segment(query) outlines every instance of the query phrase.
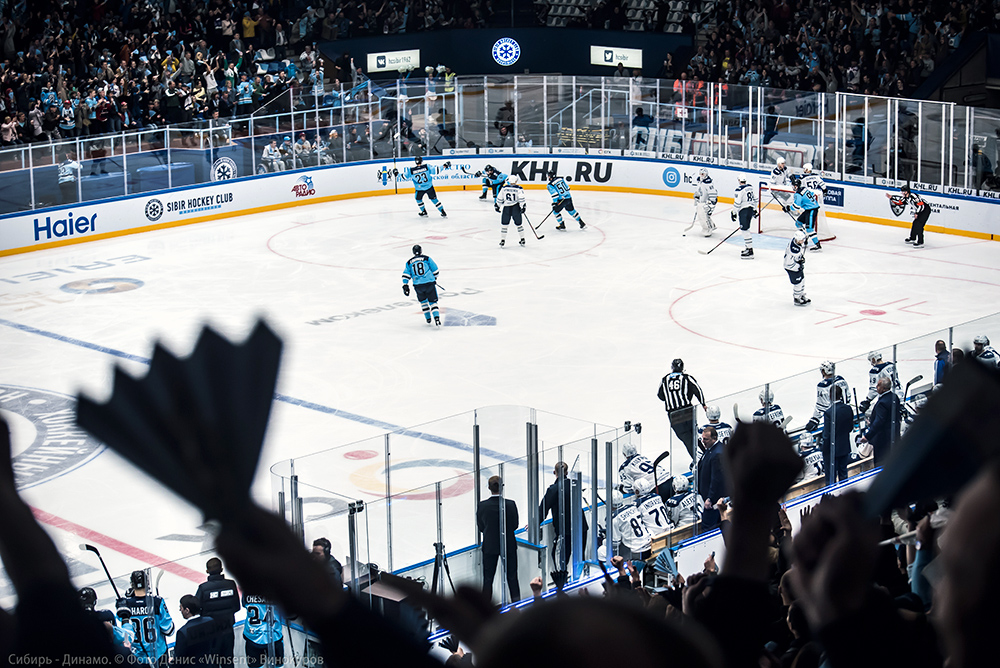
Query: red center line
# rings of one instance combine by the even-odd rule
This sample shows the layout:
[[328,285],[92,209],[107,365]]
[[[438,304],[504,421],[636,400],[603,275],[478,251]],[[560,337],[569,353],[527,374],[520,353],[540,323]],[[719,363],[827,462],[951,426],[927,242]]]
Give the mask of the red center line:
[[193,582],[200,583],[204,580],[204,575],[200,572],[145,551],[141,549],[59,517],[45,511],[32,507],[32,511],[35,517],[40,523],[69,532],[87,541],[110,549]]

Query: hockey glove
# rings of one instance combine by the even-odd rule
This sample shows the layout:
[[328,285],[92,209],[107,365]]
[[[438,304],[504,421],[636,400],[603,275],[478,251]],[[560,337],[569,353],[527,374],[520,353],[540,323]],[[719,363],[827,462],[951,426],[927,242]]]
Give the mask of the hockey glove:
[[526,213],[526,205],[521,205],[520,208],[522,214]]
[[812,418],[807,422],[805,427],[806,431],[813,431],[818,425],[818,421],[814,418]]
[[482,172],[480,171],[476,171],[478,172],[475,172],[474,176],[478,178],[482,177]]
[[439,646],[454,654],[459,648],[459,641],[452,636],[448,636],[439,642]]
[[737,214],[735,210],[734,210],[732,211],[731,212],[731,219],[734,223],[737,219]]
[[410,294],[410,287],[408,284],[404,284],[403,286],[402,284],[402,289],[405,296],[409,296]]
[[860,403],[858,408],[861,413],[867,413],[870,406],[870,402],[867,398]]
[[450,169],[451,167],[451,163],[450,161],[446,161],[443,165],[444,168],[446,169]]
[[758,218],[759,215],[757,210],[756,209],[752,209],[752,218],[754,219]]
[[494,204],[494,208],[497,213],[500,213],[501,210],[499,205],[498,204]]

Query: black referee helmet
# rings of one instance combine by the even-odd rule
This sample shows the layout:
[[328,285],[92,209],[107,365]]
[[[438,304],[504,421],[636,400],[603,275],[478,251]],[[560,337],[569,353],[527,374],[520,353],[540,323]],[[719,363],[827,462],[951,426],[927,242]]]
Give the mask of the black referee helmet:
[[684,363],[681,358],[677,358],[672,361],[671,368],[673,372],[683,372],[684,367]]

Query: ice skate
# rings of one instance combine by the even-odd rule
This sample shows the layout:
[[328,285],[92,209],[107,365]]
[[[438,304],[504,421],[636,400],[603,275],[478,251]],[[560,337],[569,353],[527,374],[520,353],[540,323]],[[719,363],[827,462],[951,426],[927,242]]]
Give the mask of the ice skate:
[[814,252],[818,252],[822,251],[822,247],[820,243],[818,241],[817,243],[809,248],[810,251]]
[[486,200],[487,198],[487,193],[485,192],[477,199],[482,200]]
[[418,215],[421,217],[425,217],[429,215],[428,214],[426,211],[427,210],[421,210]]
[[918,241],[914,241],[912,245],[914,249],[915,248],[921,248],[924,246],[923,242]]
[[566,230],[566,227],[564,223],[560,222],[560,224],[556,226],[555,230]]
[[442,209],[440,212],[441,217],[447,217],[447,216],[446,212]]
[[519,245],[523,247],[526,245],[526,240],[523,238],[521,238],[519,242]]
[[796,306],[807,306],[812,301],[803,295],[801,296],[795,296],[793,301]]
[[586,228],[586,224],[581,220],[577,221],[579,222],[580,229],[584,229]]
[[435,316],[434,321],[435,325],[437,326],[441,326],[441,322],[439,317]]
[[904,239],[904,243],[911,244],[915,242],[914,238],[908,237]]
[[744,249],[741,253],[741,259],[745,259],[750,260],[754,259],[754,253],[752,249]]
[[505,240],[503,239],[501,239],[499,243],[500,247],[504,247],[505,243]]

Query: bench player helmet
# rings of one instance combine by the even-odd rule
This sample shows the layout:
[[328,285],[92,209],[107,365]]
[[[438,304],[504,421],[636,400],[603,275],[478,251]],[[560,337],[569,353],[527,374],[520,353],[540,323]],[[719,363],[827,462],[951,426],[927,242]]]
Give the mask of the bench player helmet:
[[678,475],[673,478],[672,485],[674,493],[680,493],[688,491],[690,484],[689,478],[683,475]]
[[766,388],[760,392],[759,397],[760,401],[762,405],[773,404],[774,399],[774,395],[770,388]]
[[825,376],[832,376],[835,372],[835,364],[831,361],[828,360],[821,363],[820,368],[821,373]]
[[719,420],[721,417],[721,412],[718,406],[714,405],[707,406],[706,415],[710,422]]
[[421,246],[419,244],[412,246],[412,252],[414,256],[422,254],[422,250]]
[[674,372],[683,372],[684,367],[684,363],[681,358],[677,358],[672,361],[671,366],[671,370]]
[[141,589],[145,590],[147,586],[146,572],[142,570],[136,570],[131,573],[130,580],[131,587],[134,589]]
[[874,364],[882,360],[882,352],[875,350],[868,352],[867,358],[870,363]]
[[989,338],[985,335],[980,334],[975,337],[973,341],[974,344],[983,345],[989,345],[990,343]]
[[652,482],[646,478],[638,478],[633,483],[633,491],[638,496],[644,496],[654,489]]
[[82,607],[87,610],[93,610],[96,605],[97,597],[95,590],[90,587],[84,587],[79,590],[78,593]]
[[637,446],[633,442],[629,441],[622,445],[622,454],[627,457],[630,457],[638,453]]
[[613,507],[620,507],[624,503],[624,498],[621,492],[617,490],[614,490],[612,498],[612,503]]

